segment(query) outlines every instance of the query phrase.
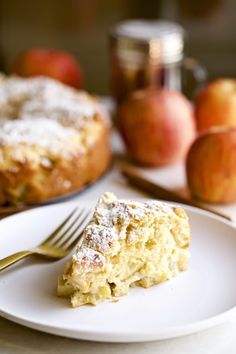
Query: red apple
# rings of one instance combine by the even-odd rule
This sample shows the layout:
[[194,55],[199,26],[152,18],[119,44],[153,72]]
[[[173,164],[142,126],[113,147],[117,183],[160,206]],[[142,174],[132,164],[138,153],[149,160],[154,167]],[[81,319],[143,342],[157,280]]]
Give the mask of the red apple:
[[213,126],[220,126],[224,125],[229,126],[236,126],[236,79],[218,79],[208,85],[200,91],[196,97],[195,104],[195,112],[198,131],[202,131]]
[[169,164],[184,158],[187,151],[195,135],[194,121],[191,106],[187,99],[180,93],[176,91],[165,89],[155,90],[149,89],[132,92],[123,102],[118,109],[118,123],[129,154],[139,163],[151,166]]
[[191,147],[188,153],[186,163],[186,169],[188,185],[192,196],[207,202],[218,203],[227,203],[236,201],[236,128],[220,127],[216,127],[208,130],[197,138]]
[[12,73],[25,77],[28,77],[41,75],[48,76],[62,82],[63,83],[79,89],[83,86],[83,78],[82,73],[80,67],[78,63],[72,55],[66,52],[62,51],[51,50],[47,49],[35,48],[22,53],[16,59],[12,67]]

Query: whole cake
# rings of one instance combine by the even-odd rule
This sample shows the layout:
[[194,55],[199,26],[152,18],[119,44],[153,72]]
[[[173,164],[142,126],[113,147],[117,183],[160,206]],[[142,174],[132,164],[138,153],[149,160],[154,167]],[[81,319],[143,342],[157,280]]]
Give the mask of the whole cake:
[[110,124],[108,115],[104,107],[95,99],[86,93],[78,91],[46,77],[40,77],[25,79],[14,76],[10,77],[1,76],[0,81],[0,205],[32,204],[76,191],[86,184],[95,180],[103,174],[108,167],[110,162],[109,134]]
[[112,193],[105,193],[97,203],[92,220],[84,231],[82,240],[71,260],[66,267],[63,275],[59,277],[57,292],[59,296],[71,297],[71,302],[73,307],[89,304],[96,304],[106,299],[115,299],[120,296],[128,293],[129,287],[140,286],[146,288],[171,278],[187,268],[189,253],[190,229],[187,215],[181,207],[172,207],[166,204],[155,201],[126,201],[118,200]]

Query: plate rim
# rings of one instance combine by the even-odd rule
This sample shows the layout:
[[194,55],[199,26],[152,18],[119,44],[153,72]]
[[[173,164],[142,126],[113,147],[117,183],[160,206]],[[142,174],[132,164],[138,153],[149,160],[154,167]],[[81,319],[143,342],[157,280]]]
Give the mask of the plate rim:
[[41,332],[72,339],[83,340],[94,342],[115,343],[137,343],[177,338],[203,331],[212,328],[232,319],[236,314],[236,305],[234,307],[218,315],[199,321],[190,324],[179,326],[170,326],[163,329],[158,328],[158,332],[156,331],[148,332],[144,331],[140,332],[135,331],[123,332],[116,333],[111,331],[103,331],[87,329],[80,329],[57,327],[49,324],[45,324],[31,321],[22,317],[18,317],[8,313],[0,309],[0,316],[15,323]]

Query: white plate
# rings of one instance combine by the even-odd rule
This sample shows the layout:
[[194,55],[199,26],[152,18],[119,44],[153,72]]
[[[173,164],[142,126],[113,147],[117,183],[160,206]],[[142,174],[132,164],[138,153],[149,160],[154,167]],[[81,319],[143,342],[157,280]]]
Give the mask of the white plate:
[[[95,307],[87,306],[75,309],[71,308],[69,302],[56,296],[56,288],[57,276],[62,272],[66,259],[52,263],[34,258],[23,261],[19,264],[7,269],[0,274],[0,314],[4,317],[32,328],[59,335],[80,339],[113,342],[133,342],[155,340],[179,336],[195,332],[218,324],[236,315],[236,230],[231,224],[209,214],[190,207],[185,207],[190,218],[192,233],[190,269],[177,277],[166,282],[148,289],[139,288],[131,289],[129,295],[122,297],[118,303],[106,302]],[[14,252],[33,246],[44,239],[74,207],[75,203],[66,203],[34,209],[5,219],[0,222],[0,258]]]

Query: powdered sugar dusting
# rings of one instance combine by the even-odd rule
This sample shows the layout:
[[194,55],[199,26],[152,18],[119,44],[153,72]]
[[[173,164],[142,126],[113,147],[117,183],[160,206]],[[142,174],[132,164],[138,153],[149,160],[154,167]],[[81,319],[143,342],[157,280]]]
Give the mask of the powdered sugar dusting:
[[80,129],[87,121],[95,119],[99,114],[99,119],[108,120],[108,115],[105,109],[100,103],[84,92],[78,91],[60,83],[58,81],[44,77],[38,77],[27,79],[16,77],[11,77],[0,82],[0,117],[14,119],[26,119],[34,117],[46,117],[57,121],[66,126],[71,126]]
[[[42,147],[55,154],[64,156],[71,152],[73,146],[76,153],[84,153],[87,146],[92,146],[94,142],[94,138],[92,133],[85,142],[79,134],[87,123],[97,119],[109,121],[108,115],[104,107],[85,92],[78,91],[54,80],[46,77],[38,77],[26,79],[15,76],[7,78],[1,75],[0,80],[0,145],[16,145],[20,143]],[[40,164],[46,168],[50,168],[51,162],[43,158]],[[12,158],[18,160],[22,160],[22,156],[18,159],[16,158],[18,153],[16,149]]]
[[[67,127],[63,127],[58,123],[45,118],[38,118],[33,121],[31,120],[18,120],[14,121],[10,120],[0,120],[0,145],[4,146],[8,145],[12,146],[20,144],[27,144],[31,146],[35,146],[36,145],[45,149],[55,154],[61,153],[65,154],[70,150],[71,146],[71,142],[77,138],[78,140],[78,134],[76,130],[72,128]],[[48,165],[45,167],[49,167],[49,161],[44,158],[42,162],[43,165]]]
[[103,252],[107,252],[109,251],[112,244],[117,238],[117,234],[114,227],[109,228],[107,227],[101,227],[101,225],[98,225],[94,223],[90,225],[89,225],[86,230],[86,237],[85,244],[89,247],[96,250],[97,251]]
[[[163,203],[155,201],[146,202],[130,201],[126,201],[118,200],[114,194],[110,193],[105,193],[100,199],[95,208],[93,219],[89,226],[84,230],[84,238],[82,244],[78,249],[76,255],[77,261],[79,262],[82,253],[86,252],[90,252],[90,250],[95,250],[103,255],[111,252],[111,249],[116,240],[126,238],[127,227],[144,218],[151,213],[157,216],[161,216],[166,213],[173,214],[173,209],[167,205]],[[129,237],[137,238],[136,232],[131,232]],[[93,262],[90,258],[90,264]]]
[[96,266],[103,267],[105,263],[105,258],[101,253],[96,251],[92,249],[87,247],[83,247],[80,252],[77,253],[75,257],[76,257],[76,261],[81,264],[84,268],[85,272],[88,272],[90,269],[90,265]]

